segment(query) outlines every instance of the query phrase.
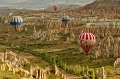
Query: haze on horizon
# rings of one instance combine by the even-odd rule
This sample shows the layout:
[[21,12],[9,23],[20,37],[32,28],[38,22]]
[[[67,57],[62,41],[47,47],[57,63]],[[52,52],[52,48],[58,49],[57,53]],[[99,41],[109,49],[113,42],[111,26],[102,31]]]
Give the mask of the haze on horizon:
[[15,8],[35,8],[33,9],[38,8],[45,8],[49,6],[49,5],[56,4],[67,4],[78,5],[82,5],[80,6],[85,5],[91,3],[96,0],[0,0],[0,7],[4,7]]

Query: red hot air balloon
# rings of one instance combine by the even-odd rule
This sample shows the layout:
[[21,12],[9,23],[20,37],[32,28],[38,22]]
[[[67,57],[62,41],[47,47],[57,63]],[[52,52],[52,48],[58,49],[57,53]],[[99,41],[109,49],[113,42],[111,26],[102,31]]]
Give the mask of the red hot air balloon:
[[55,5],[53,5],[54,10],[56,11],[57,10],[57,6]]
[[79,35],[78,42],[80,46],[85,52],[87,55],[90,50],[91,49],[92,49],[96,42],[96,38],[95,35],[94,35],[91,33],[83,33]]

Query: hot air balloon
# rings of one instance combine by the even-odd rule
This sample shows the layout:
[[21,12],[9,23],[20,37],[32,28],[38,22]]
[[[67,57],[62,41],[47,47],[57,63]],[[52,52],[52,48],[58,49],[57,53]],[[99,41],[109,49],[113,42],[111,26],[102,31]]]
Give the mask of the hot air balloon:
[[92,49],[96,42],[96,38],[95,35],[94,35],[91,33],[83,33],[81,34],[80,34],[78,38],[78,42],[80,46],[84,51],[87,55],[91,49]]
[[70,21],[70,17],[68,16],[63,16],[61,20],[62,20],[62,22],[66,24]]
[[14,27],[16,31],[20,31],[21,30],[21,26],[23,23],[23,18],[20,16],[12,16],[10,19],[10,24]]
[[58,7],[55,5],[53,5],[54,10],[55,10],[56,12]]

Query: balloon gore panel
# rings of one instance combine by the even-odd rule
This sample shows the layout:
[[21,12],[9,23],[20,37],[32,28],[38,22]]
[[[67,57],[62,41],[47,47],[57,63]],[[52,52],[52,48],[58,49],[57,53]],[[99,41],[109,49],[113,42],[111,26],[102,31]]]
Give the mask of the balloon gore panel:
[[23,24],[23,22],[10,22],[11,25],[19,25]]

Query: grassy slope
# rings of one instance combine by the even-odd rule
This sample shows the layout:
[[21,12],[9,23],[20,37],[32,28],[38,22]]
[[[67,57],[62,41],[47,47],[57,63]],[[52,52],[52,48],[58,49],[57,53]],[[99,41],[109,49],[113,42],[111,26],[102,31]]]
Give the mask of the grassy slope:
[[0,79],[21,79],[18,74],[13,74],[12,72],[8,71],[0,71]]

